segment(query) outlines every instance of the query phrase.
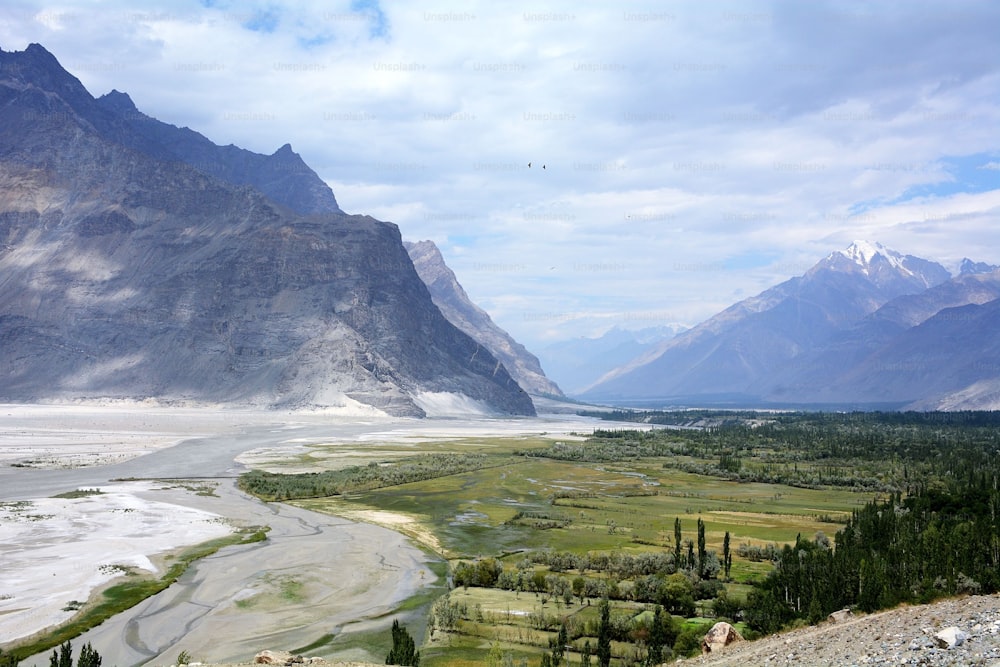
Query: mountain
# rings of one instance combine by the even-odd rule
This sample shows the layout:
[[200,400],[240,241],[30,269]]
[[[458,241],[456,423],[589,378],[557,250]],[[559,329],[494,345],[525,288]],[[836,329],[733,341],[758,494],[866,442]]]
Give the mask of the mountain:
[[967,258],[964,258],[961,263],[959,270],[959,275],[990,273],[1000,269],[1000,266],[990,264],[983,262],[975,262]]
[[[0,52],[0,373],[0,401],[122,397],[290,407],[369,405],[391,414],[423,416],[426,407],[450,405],[503,414],[535,414],[531,400],[489,351],[446,321],[414,269],[395,224],[343,213],[289,148],[265,157],[207,145],[186,131],[160,124],[148,133],[135,128],[143,123],[117,95],[99,102],[42,47],[34,43],[22,52]],[[196,147],[211,165],[194,165]],[[179,132],[189,137],[189,147],[172,139]],[[227,154],[242,164],[226,166]]]
[[472,302],[445,261],[436,245],[431,241],[421,241],[416,243],[404,242],[405,247],[419,276],[428,287],[433,301],[448,320],[486,348],[500,361],[522,388],[531,395],[563,397],[559,387],[546,376],[537,358],[501,328],[494,323],[488,314]]
[[[909,358],[906,362],[878,360],[890,351],[899,348],[900,336],[948,309],[974,304],[985,304],[1000,297],[1000,270],[992,273],[965,273],[917,294],[902,296],[890,301],[873,313],[833,337],[823,345],[803,355],[783,369],[778,370],[759,387],[760,393],[773,401],[786,401],[793,397],[796,402],[849,403],[878,395],[878,390],[863,389],[854,382],[837,378],[852,376],[878,379],[877,383],[892,383],[893,369],[925,364],[927,354],[921,355],[921,359]],[[916,397],[911,389],[890,402],[907,402],[905,396]],[[932,385],[923,382],[920,390],[926,396],[933,394]],[[931,354],[939,354],[940,341],[929,341]],[[970,350],[977,354],[983,345],[974,345]],[[877,374],[872,369],[886,371]],[[947,376],[946,371],[937,377]]]
[[816,349],[892,299],[908,294],[916,294],[950,279],[950,274],[939,264],[893,251],[877,243],[857,241],[844,250],[833,252],[800,277],[793,278],[730,307],[696,327],[658,345],[627,364],[610,372],[580,395],[585,400],[612,402],[691,400],[706,402],[743,402],[760,400],[759,388],[767,379],[802,355]]
[[597,338],[580,337],[550,344],[539,350],[539,356],[549,375],[572,395],[593,383],[605,374],[639,356],[655,344],[671,338],[684,329],[677,327],[663,326],[636,330],[628,330],[614,327]]

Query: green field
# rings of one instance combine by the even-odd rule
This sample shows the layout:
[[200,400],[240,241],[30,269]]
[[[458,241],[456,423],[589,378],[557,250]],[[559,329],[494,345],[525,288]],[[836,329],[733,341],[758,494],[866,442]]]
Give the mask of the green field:
[[[675,519],[680,518],[683,541],[695,539],[698,519],[704,521],[706,549],[721,554],[725,532],[730,532],[732,552],[742,545],[792,544],[798,534],[811,538],[821,531],[831,538],[853,512],[875,495],[841,488],[801,488],[781,484],[737,482],[678,470],[672,457],[644,457],[609,463],[569,461],[515,454],[550,448],[552,440],[541,438],[478,438],[465,440],[415,442],[406,446],[369,443],[346,458],[354,464],[397,465],[405,455],[485,452],[489,460],[479,469],[400,484],[290,502],[308,509],[381,524],[404,533],[452,564],[495,556],[507,572],[554,574],[544,565],[533,565],[526,571],[525,556],[538,551],[579,554],[619,553],[632,554],[673,552]],[[495,642],[513,665],[535,665],[549,648],[561,623],[575,630],[564,660],[579,665],[584,641],[596,642],[586,631],[596,623],[597,598],[574,597],[569,602],[547,593],[460,586],[447,595],[448,604],[464,605],[461,619],[446,629],[432,617],[421,648],[423,666],[456,667],[482,663]],[[612,643],[616,663],[641,663],[643,626],[651,617],[652,604],[619,599],[612,601],[612,612],[625,627],[635,627],[625,640]],[[730,580],[723,586],[730,599],[744,604],[752,582],[766,576],[773,566],[768,560],[754,562],[734,555]],[[693,618],[675,618],[688,637],[688,650],[715,620],[711,599],[697,602]],[[318,449],[309,455],[331,470],[334,456]],[[559,574],[569,579],[582,573],[568,570]],[[589,578],[606,579],[605,575],[589,571]]]

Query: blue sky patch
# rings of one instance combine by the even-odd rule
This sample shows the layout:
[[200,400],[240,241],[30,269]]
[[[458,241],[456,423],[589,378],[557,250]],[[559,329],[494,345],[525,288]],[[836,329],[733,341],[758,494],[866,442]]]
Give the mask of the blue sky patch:
[[377,0],[352,0],[351,7],[351,11],[367,14],[369,17],[369,35],[373,38],[377,38],[386,37],[388,33],[388,21]]
[[950,156],[939,159],[936,163],[941,166],[948,176],[938,181],[912,186],[895,198],[868,200],[856,203],[849,208],[850,214],[857,215],[873,208],[905,203],[912,200],[933,199],[946,197],[957,194],[975,194],[1000,189],[1000,156],[985,153],[978,153],[965,156]]
[[274,9],[257,11],[252,18],[246,22],[242,24],[245,28],[256,32],[273,33],[278,26],[280,18],[279,13]]

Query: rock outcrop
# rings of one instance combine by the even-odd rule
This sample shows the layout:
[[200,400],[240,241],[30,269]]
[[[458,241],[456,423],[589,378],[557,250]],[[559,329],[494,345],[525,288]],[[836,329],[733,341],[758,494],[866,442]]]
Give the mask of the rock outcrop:
[[287,666],[309,664],[319,664],[325,662],[320,658],[309,658],[283,651],[264,650],[256,654],[253,660],[253,664],[258,665],[278,665]]
[[743,637],[733,626],[726,622],[717,622],[709,631],[702,640],[702,654],[715,653],[736,642],[744,641]]

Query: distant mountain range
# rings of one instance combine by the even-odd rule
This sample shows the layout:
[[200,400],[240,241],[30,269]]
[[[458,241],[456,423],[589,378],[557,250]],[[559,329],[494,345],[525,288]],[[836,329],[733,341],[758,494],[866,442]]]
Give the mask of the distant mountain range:
[[630,330],[614,327],[598,337],[581,337],[552,343],[538,350],[538,355],[547,375],[557,382],[569,394],[577,393],[595,382],[607,373],[637,357],[655,345],[671,338],[684,329],[678,326],[648,327],[640,330]]
[[898,253],[877,243],[859,241],[844,250],[833,252],[804,274],[736,304],[690,330],[660,344],[606,374],[579,394],[585,400],[625,403],[677,403],[761,405],[838,406],[937,409],[1000,408],[1000,346],[995,332],[1000,324],[1000,270],[996,266],[965,260],[956,278],[936,262]]
[[391,414],[421,416],[430,408],[452,405],[497,414],[534,415],[531,399],[486,346],[459,330],[443,316],[414,268],[395,224],[341,212],[330,188],[286,145],[270,156],[216,145],[194,131],[162,123],[138,111],[125,93],[113,92],[97,100],[42,47],[34,43],[24,51],[0,53],[0,401],[135,398],[283,407],[370,406]]

